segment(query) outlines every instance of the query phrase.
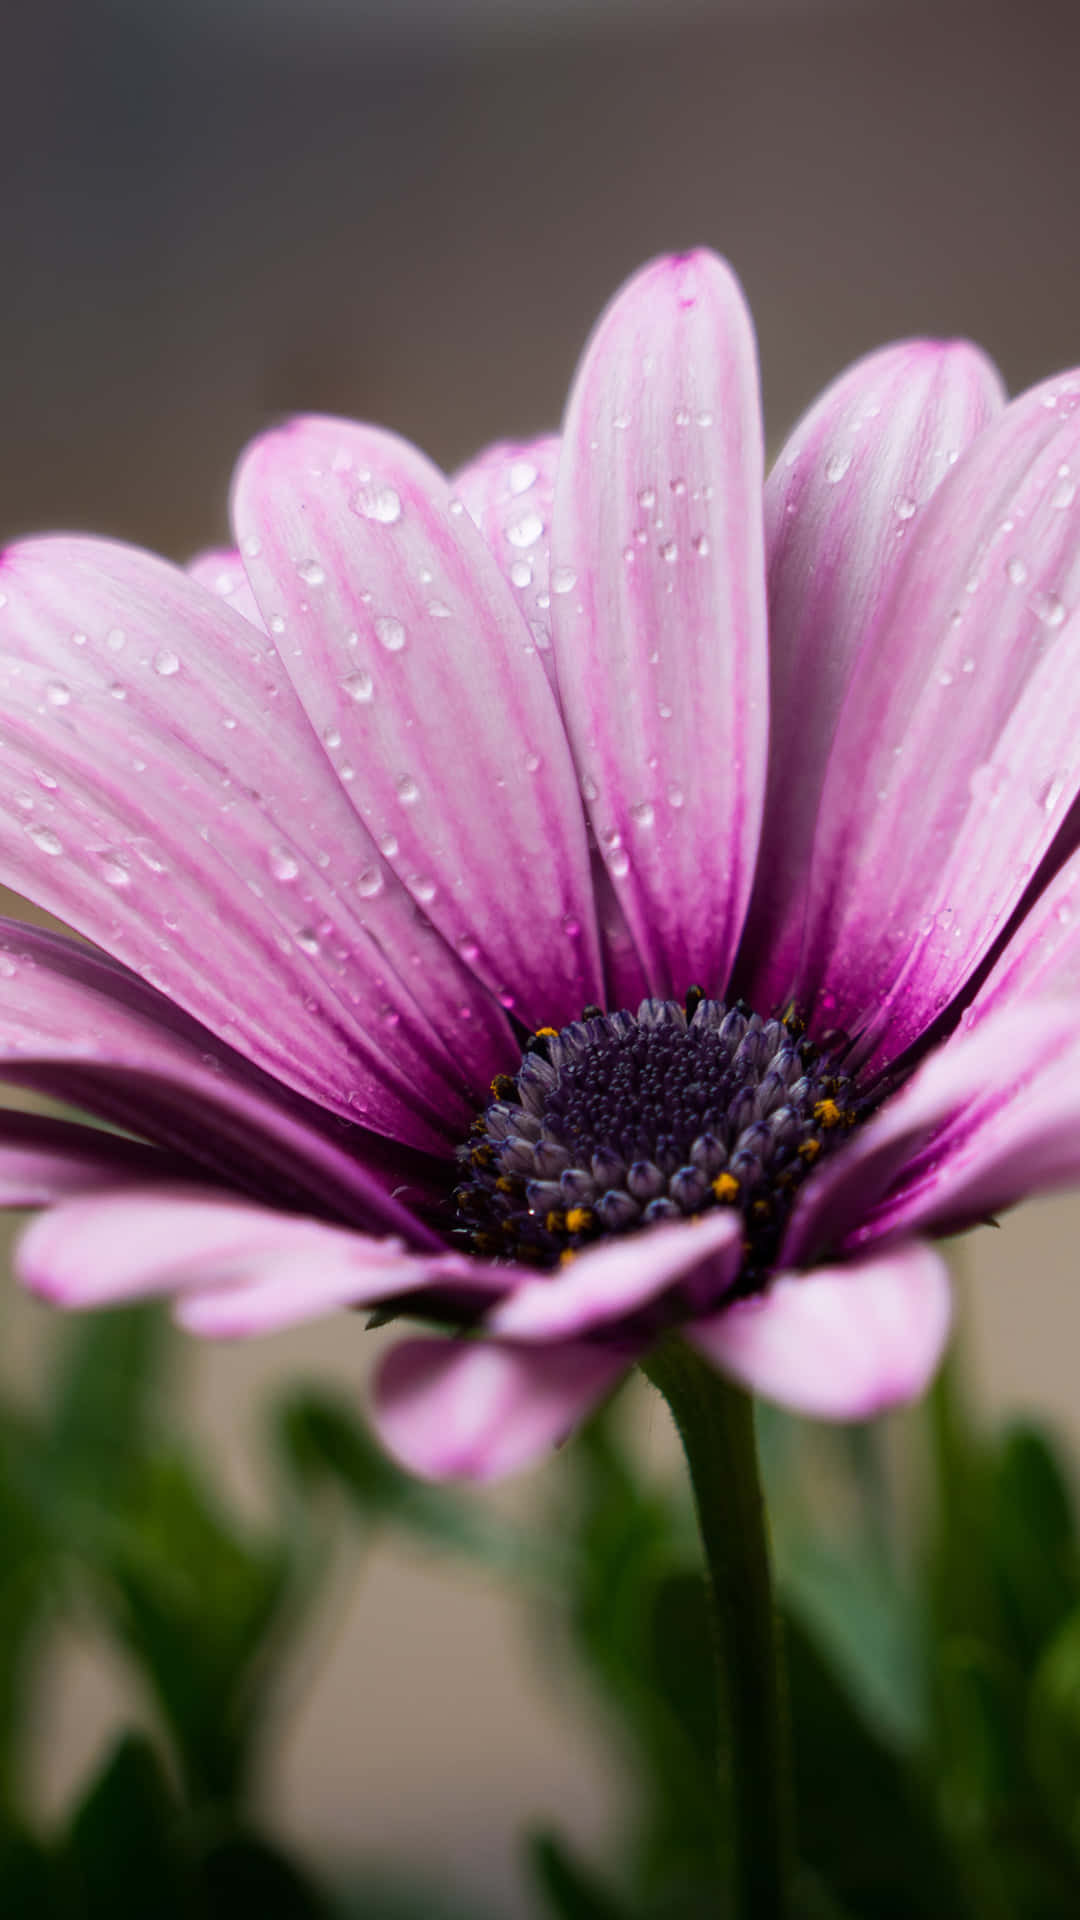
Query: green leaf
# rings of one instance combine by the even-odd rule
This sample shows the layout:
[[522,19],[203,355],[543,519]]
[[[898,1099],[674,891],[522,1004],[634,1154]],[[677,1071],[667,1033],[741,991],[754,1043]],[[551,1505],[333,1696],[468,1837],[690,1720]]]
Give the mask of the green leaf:
[[137,1492],[101,1539],[100,1564],[109,1577],[105,1591],[114,1628],[147,1677],[174,1738],[188,1791],[195,1801],[233,1801],[243,1791],[277,1640],[286,1622],[290,1593],[288,1560],[280,1545],[251,1540],[225,1517],[193,1469],[179,1457],[161,1457],[144,1463]]
[[464,1555],[500,1571],[550,1579],[559,1556],[546,1544],[525,1537],[509,1523],[492,1519],[485,1505],[453,1489],[437,1488],[415,1479],[392,1463],[349,1404],[314,1388],[293,1393],[278,1410],[276,1430],[280,1455],[309,1499],[330,1485],[345,1496],[355,1515],[370,1527],[395,1526],[428,1546]]
[[149,1304],[75,1317],[65,1325],[58,1347],[48,1415],[47,1465],[67,1490],[77,1490],[85,1496],[106,1499],[127,1480],[146,1446],[160,1407],[169,1328],[159,1304]]
[[53,1858],[37,1840],[21,1828],[0,1826],[0,1913],[6,1916],[25,1916],[31,1920],[69,1920],[69,1909],[64,1897]]
[[558,1920],[627,1920],[628,1910],[620,1904],[589,1868],[576,1859],[564,1841],[552,1832],[533,1836],[528,1843],[528,1861],[533,1876],[544,1898],[546,1910]]
[[1017,1425],[1008,1431],[998,1453],[993,1472],[993,1551],[1006,1629],[1019,1657],[1027,1667],[1034,1664],[1046,1643],[1080,1602],[1080,1568],[1071,1498],[1065,1475],[1048,1435],[1030,1424]]
[[876,1920],[942,1920],[963,1910],[933,1813],[904,1763],[865,1723],[826,1660],[797,1621],[789,1619],[786,1637],[792,1714],[798,1851],[836,1901]]
[[331,1909],[325,1896],[294,1862],[266,1841],[237,1829],[216,1840],[204,1853],[197,1868],[200,1920],[240,1920],[240,1916],[252,1915],[255,1920],[331,1920]]
[[120,1740],[76,1812],[66,1840],[65,1864],[74,1912],[83,1920],[184,1920],[190,1912],[185,1897],[185,1863],[179,1846],[176,1807],[153,1749],[143,1737],[129,1734]]
[[1028,1705],[1028,1746],[1032,1770],[1055,1820],[1080,1858],[1080,1609],[1070,1617],[1046,1651],[1035,1674]]

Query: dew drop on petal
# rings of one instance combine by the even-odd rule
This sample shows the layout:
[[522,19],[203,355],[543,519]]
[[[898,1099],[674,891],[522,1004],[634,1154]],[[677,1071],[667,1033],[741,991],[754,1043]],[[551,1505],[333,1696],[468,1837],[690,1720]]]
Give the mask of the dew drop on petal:
[[551,574],[551,591],[557,595],[562,595],[572,591],[577,582],[577,575],[573,569],[566,567],[557,567]]
[[527,561],[520,560],[513,563],[510,570],[511,583],[520,590],[526,588],[532,583],[533,575],[531,564]]
[[669,782],[667,789],[667,797],[670,805],[674,810],[683,807],[685,797],[682,789],[676,782]]
[[302,951],[310,956],[316,956],[320,950],[320,944],[317,936],[313,929],[306,927],[299,930],[296,935],[296,943]]
[[625,850],[620,848],[614,851],[611,855],[608,863],[611,874],[618,879],[625,877],[629,871],[630,864],[629,857]]
[[352,500],[353,510],[363,518],[385,525],[395,524],[401,517],[402,511],[400,496],[394,488],[368,481],[358,489]]
[[1067,468],[1059,471],[1057,482],[1050,496],[1050,505],[1052,509],[1062,510],[1066,509],[1072,505],[1076,496],[1076,483],[1069,475]]
[[380,851],[386,859],[393,859],[399,851],[399,843],[397,837],[391,833],[382,837],[379,842]]
[[909,521],[915,514],[917,510],[917,502],[908,496],[901,496],[894,501],[894,511],[897,518],[903,522]]
[[691,543],[694,551],[701,557],[707,556],[709,552],[709,544],[707,536],[703,531],[693,536]]
[[850,451],[840,451],[829,457],[825,469],[825,478],[829,484],[836,484],[844,478],[852,464],[852,455]]
[[51,857],[60,856],[63,852],[63,845],[57,834],[51,829],[40,823],[30,823],[25,830],[40,851]]
[[71,700],[71,692],[69,687],[61,681],[52,681],[47,683],[45,690],[47,702],[51,705],[57,707],[67,706]]
[[363,898],[373,898],[381,891],[383,884],[383,877],[379,867],[372,865],[362,870],[356,880],[356,890]]
[[1023,559],[1018,556],[1012,556],[1006,564],[1006,571],[1008,578],[1013,585],[1023,585],[1028,578],[1028,568]]
[[415,779],[409,775],[403,775],[398,778],[396,785],[399,799],[403,805],[412,805],[419,799],[419,787]]
[[632,817],[638,825],[644,828],[649,828],[655,823],[655,809],[649,801],[640,801],[632,805],[630,810]]
[[117,627],[107,631],[105,638],[105,646],[108,651],[115,653],[122,651],[126,642],[126,634],[122,628]]
[[153,662],[154,671],[161,677],[172,677],[179,671],[181,662],[178,655],[172,649],[164,648],[158,651],[154,657]]
[[520,550],[526,549],[534,545],[541,537],[544,531],[544,522],[537,513],[528,513],[507,527],[507,538],[511,545]]
[[1054,629],[1062,625],[1066,617],[1066,608],[1059,597],[1052,593],[1040,593],[1035,596],[1032,604],[1034,613],[1040,622],[1049,628]]
[[644,487],[636,494],[638,504],[645,512],[650,510],[656,505],[656,490],[652,487]]
[[530,461],[522,459],[514,461],[510,464],[508,475],[508,484],[510,493],[516,496],[528,491],[534,484],[538,476],[538,471],[535,465]]
[[316,587],[323,585],[326,579],[326,573],[321,563],[314,559],[308,559],[298,563],[297,572],[302,581],[309,586]]
[[268,857],[269,865],[274,878],[285,883],[293,881],[297,878],[300,871],[299,861],[287,848],[275,846],[270,849]]
[[359,670],[346,676],[341,683],[342,689],[353,702],[366,704],[372,700],[374,692],[374,682],[372,674],[365,670]]
[[674,564],[678,558],[678,546],[676,541],[670,540],[661,545],[659,550],[661,558],[668,564]]
[[400,620],[392,616],[379,616],[374,620],[375,634],[382,645],[387,651],[394,652],[402,651],[406,643],[406,629]]
[[322,734],[323,743],[329,749],[333,750],[341,746],[342,740],[341,732],[335,728],[326,728]]
[[438,599],[432,599],[427,604],[427,613],[432,619],[441,620],[452,618],[452,609],[444,602]]

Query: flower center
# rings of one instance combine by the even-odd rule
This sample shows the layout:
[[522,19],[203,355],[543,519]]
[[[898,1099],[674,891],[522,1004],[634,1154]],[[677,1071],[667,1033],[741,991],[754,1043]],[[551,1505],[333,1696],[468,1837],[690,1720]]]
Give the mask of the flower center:
[[636,1013],[586,1008],[582,1018],[559,1031],[543,1028],[529,1038],[517,1074],[496,1076],[492,1100],[476,1120],[470,1141],[458,1150],[461,1178],[454,1195],[460,1234],[476,1254],[552,1267],[603,1235],[625,1233],[720,1206],[737,1207],[745,1220],[744,1287],[773,1264],[795,1193],[806,1173],[842,1139],[859,1116],[855,1081],[837,1068],[838,1045],[813,1043],[794,1014],[765,1020],[741,1001],[729,1007],[692,988],[685,1004],[646,998]]

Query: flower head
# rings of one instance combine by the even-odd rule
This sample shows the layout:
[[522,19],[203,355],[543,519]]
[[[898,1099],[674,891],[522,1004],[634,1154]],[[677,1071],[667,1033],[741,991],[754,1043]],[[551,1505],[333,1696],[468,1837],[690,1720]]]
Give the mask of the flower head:
[[415,1314],[443,1330],[394,1347],[376,1381],[376,1416],[389,1445],[422,1473],[491,1476],[542,1454],[672,1325],[745,1386],[812,1414],[857,1418],[920,1391],[938,1360],[950,1320],[947,1272],[931,1241],[1080,1172],[1080,809],[1080,375],[1057,379],[1005,406],[996,373],[972,346],[909,341],[860,361],[819,398],[764,481],[754,336],[737,282],[717,258],[699,252],[647,266],[602,316],[574,382],[561,438],[491,449],[450,482],[403,440],[347,421],[303,418],[258,440],[241,462],[232,498],[236,547],[180,569],[113,543],[61,537],[17,543],[0,559],[0,877],[71,924],[92,946],[9,922],[0,936],[0,1035],[7,1079],[62,1098],[123,1132],[8,1111],[0,1116],[0,1196],[47,1209],[23,1235],[17,1263],[28,1286],[72,1307],[168,1293],[182,1324],[204,1334],[252,1334],[346,1305]]

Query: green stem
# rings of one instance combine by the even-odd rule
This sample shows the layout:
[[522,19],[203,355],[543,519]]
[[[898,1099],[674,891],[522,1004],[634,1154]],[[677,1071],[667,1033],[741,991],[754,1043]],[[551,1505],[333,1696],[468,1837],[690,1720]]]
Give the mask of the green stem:
[[765,1510],[758,1468],[752,1401],[673,1337],[660,1345],[644,1364],[644,1371],[668,1403],[686,1453],[706,1562],[717,1657],[722,1729],[728,1734],[721,1778],[731,1824],[737,1920],[784,1920],[789,1913],[792,1854],[788,1717],[779,1628],[773,1595]]

